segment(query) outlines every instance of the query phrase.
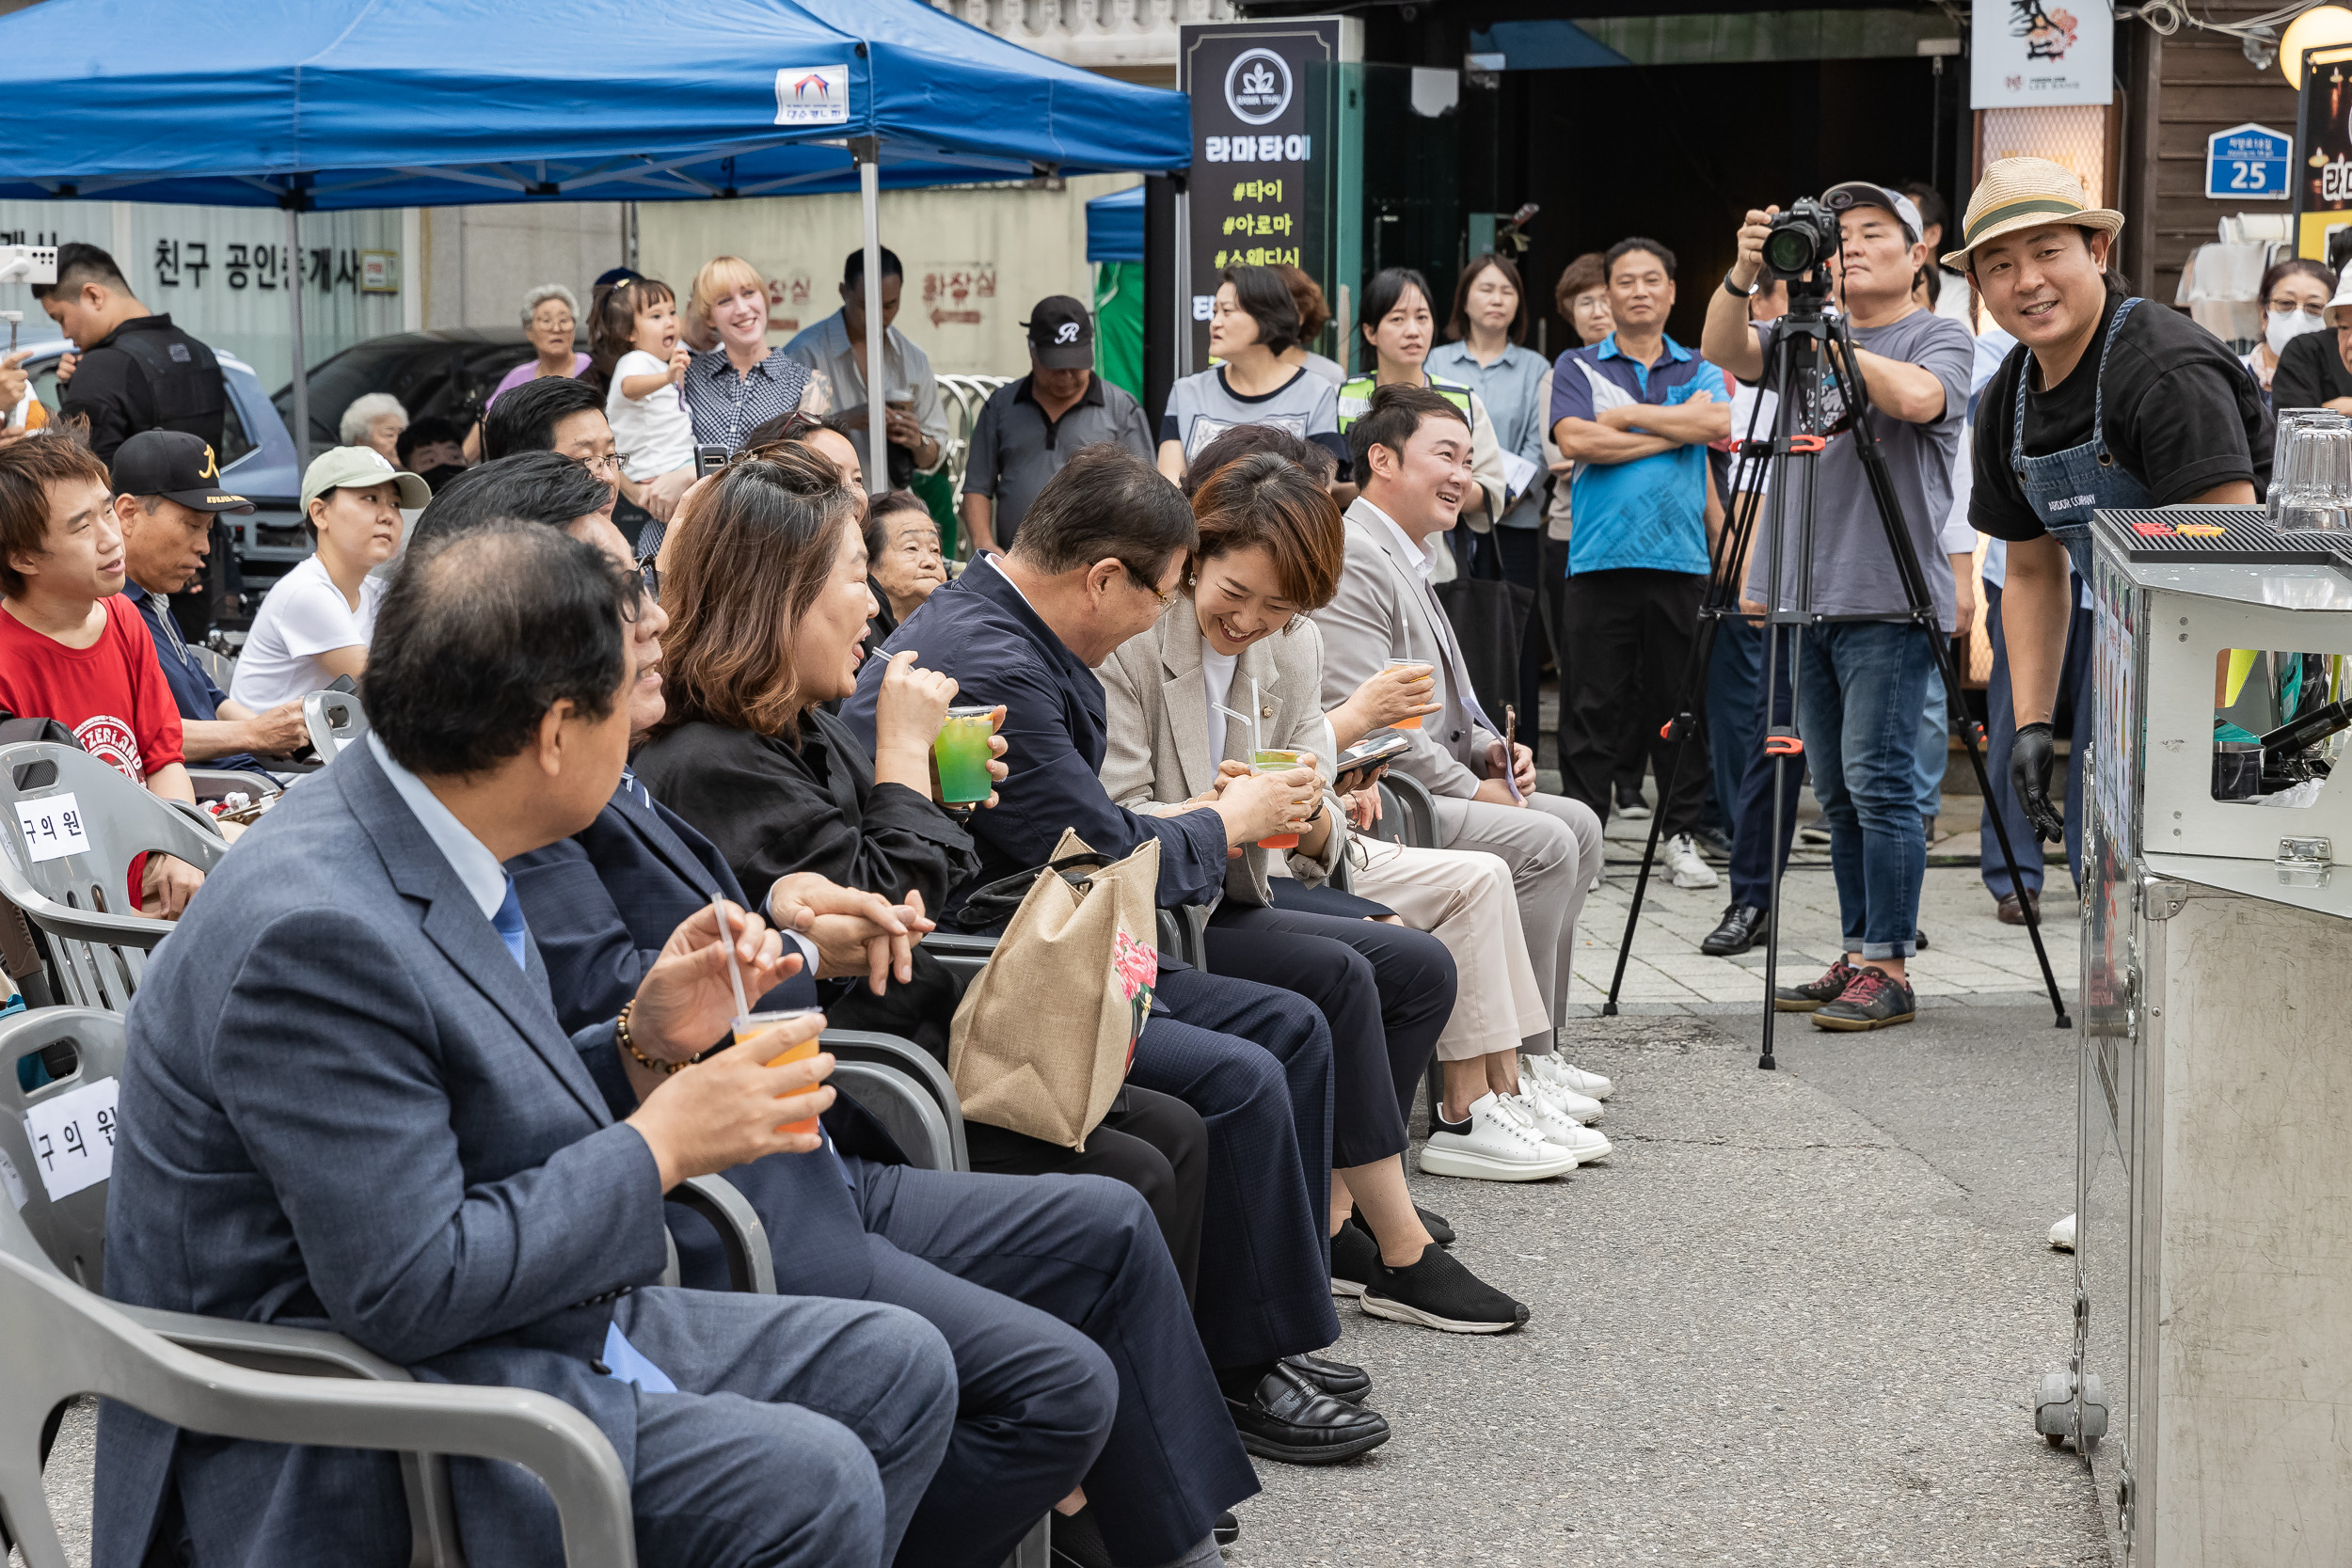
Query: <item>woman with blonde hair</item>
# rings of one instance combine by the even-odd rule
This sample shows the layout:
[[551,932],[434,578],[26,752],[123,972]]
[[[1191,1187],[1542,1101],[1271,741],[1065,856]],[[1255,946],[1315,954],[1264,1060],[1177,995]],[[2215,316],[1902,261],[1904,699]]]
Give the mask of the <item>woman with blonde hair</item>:
[[811,384],[808,371],[780,349],[768,347],[769,299],[767,283],[757,268],[739,257],[723,254],[706,263],[696,274],[691,288],[688,317],[707,322],[716,331],[720,346],[694,356],[681,385],[697,446],[721,445],[731,454],[742,448],[750,432],[771,419],[802,407]]

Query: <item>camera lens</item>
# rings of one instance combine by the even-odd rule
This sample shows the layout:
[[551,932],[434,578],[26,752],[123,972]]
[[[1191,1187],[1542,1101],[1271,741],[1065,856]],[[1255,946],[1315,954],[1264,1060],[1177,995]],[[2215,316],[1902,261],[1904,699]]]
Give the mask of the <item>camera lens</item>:
[[1811,237],[1803,228],[1791,226],[1776,229],[1769,234],[1763,245],[1763,257],[1768,267],[1777,274],[1793,276],[1811,268],[1817,261]]

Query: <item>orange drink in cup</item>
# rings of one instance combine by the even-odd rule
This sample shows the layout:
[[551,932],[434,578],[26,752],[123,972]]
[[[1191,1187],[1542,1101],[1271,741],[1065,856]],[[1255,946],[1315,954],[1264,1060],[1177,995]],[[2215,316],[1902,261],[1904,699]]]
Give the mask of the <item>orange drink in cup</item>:
[[[1424,660],[1403,658],[1387,660],[1385,668],[1404,668],[1421,671],[1424,678],[1430,679],[1434,690],[1434,666]],[[1423,715],[1414,714],[1395,721],[1390,727],[1398,730],[1420,730],[1422,726]],[[1423,692],[1422,698],[1426,699],[1429,693]]]
[[[1252,752],[1252,767],[1255,773],[1284,772],[1300,767],[1302,753],[1296,750],[1275,749],[1259,749]],[[1270,850],[1295,848],[1300,843],[1300,835],[1296,832],[1258,840],[1259,847]]]
[[[793,1008],[755,1013],[739,1017],[734,1023],[734,1041],[739,1043],[778,1025],[809,1016],[822,1017],[821,1008]],[[768,1066],[774,1067],[815,1056],[820,1050],[820,1039],[813,1036],[808,1039],[787,1047],[781,1053],[769,1060]],[[818,1132],[818,1120],[814,1117],[782,1126],[781,1132],[814,1134]]]

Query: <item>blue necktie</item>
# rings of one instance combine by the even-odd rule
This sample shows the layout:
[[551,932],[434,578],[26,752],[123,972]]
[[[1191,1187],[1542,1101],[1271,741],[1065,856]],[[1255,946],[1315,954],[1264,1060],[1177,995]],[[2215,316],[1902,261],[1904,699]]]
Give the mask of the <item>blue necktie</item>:
[[513,878],[510,874],[505,877],[505,892],[502,901],[491,918],[494,927],[519,968],[527,969],[526,947],[527,928]]

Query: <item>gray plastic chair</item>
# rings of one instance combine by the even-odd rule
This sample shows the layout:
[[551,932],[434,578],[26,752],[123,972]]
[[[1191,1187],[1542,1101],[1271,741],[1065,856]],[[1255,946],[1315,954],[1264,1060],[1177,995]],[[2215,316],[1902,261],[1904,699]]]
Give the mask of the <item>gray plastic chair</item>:
[[[0,746],[0,895],[23,912],[44,937],[53,990],[63,1004],[125,1011],[151,950],[175,928],[171,923],[119,910],[127,899],[128,869],[140,853],[163,850],[209,874],[228,849],[215,824],[199,812],[159,800],[106,764],[76,748],[54,742],[29,741]],[[74,796],[88,849],[38,862],[22,828],[18,809],[63,794]]]
[[[0,1511],[29,1535],[51,1530],[37,1464],[27,1476],[10,1471],[11,1456],[39,1453],[42,1423],[62,1401],[86,1392],[115,1398],[174,1424],[222,1436],[400,1450],[410,1515],[413,1568],[466,1568],[451,1509],[446,1453],[511,1459],[535,1471],[558,1497],[568,1563],[626,1568],[635,1560],[627,1480],[601,1432],[562,1401],[517,1389],[415,1384],[408,1371],[337,1334],[109,1304],[96,1295],[103,1272],[106,1182],[50,1200],[25,1131],[27,1108],[119,1075],[127,1048],[120,1016],[92,1009],[51,1006],[0,1022],[0,1152],[22,1177],[28,1201],[0,1205],[0,1259],[57,1284],[46,1301],[17,1300],[21,1286],[0,1274]],[[694,1178],[670,1195],[708,1217],[723,1240],[737,1289],[774,1293],[772,1255],[757,1214],[735,1188],[716,1178]],[[78,1360],[56,1382],[24,1376],[19,1360],[67,1343],[95,1345],[125,1384],[109,1384]],[[51,1081],[26,1091],[17,1063],[39,1055]],[[323,1391],[310,1379],[357,1380],[404,1388]],[[267,1376],[252,1383],[222,1374],[221,1361]],[[27,1545],[28,1568],[63,1563]],[[17,1443],[11,1422],[29,1421],[33,1439]],[[195,1370],[171,1359],[193,1350]]]
[[1391,769],[1380,782],[1384,816],[1375,829],[1375,835],[1417,847],[1440,847],[1435,800],[1429,790],[1420,781]]
[[356,694],[321,689],[303,698],[303,712],[312,747],[322,763],[332,761],[342,749],[363,736],[370,729],[366,716]]
[[218,800],[232,791],[241,792],[255,800],[280,792],[280,785],[271,778],[247,769],[211,768],[190,765],[187,771],[199,800]]

